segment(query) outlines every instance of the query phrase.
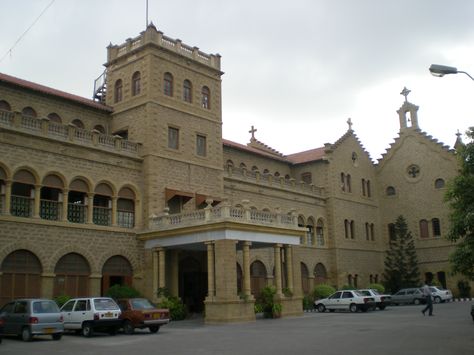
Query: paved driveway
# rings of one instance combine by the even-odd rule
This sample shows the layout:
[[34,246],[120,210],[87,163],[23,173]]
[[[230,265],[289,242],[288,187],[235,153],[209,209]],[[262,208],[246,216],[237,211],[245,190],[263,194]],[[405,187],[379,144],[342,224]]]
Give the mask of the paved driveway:
[[36,339],[29,344],[12,338],[5,339],[0,346],[0,354],[38,354],[51,355],[62,354],[69,355],[82,354],[113,355],[178,354],[240,354],[244,355],[263,354],[276,354],[367,355],[390,354],[469,355],[474,354],[474,324],[469,313],[472,301],[435,305],[434,317],[423,316],[420,312],[423,306],[406,306],[390,307],[383,311],[353,314],[348,312],[324,313],[305,313],[303,317],[269,320],[263,319],[253,323],[217,325],[204,325],[201,319],[175,322],[161,328],[158,334],[151,334],[145,331],[129,336],[122,334],[115,336],[98,334],[90,339],[75,335],[66,335],[59,341],[53,341],[48,338]]

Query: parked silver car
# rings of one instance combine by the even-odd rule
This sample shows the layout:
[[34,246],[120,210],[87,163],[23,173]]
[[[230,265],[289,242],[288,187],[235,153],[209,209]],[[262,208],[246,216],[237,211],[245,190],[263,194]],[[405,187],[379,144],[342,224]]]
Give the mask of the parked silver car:
[[439,287],[435,286],[429,286],[430,292],[431,290],[433,300],[435,303],[448,302],[452,301],[453,299],[453,295],[451,291],[446,289],[443,289]]
[[413,304],[417,305],[426,302],[426,298],[423,294],[422,290],[419,288],[406,288],[400,290],[396,293],[391,296],[391,300],[392,304],[396,305],[403,304]]
[[323,312],[327,309],[332,312],[336,310],[348,310],[351,312],[356,312],[359,310],[363,312],[375,308],[375,301],[373,297],[369,297],[365,296],[357,291],[353,290],[342,290],[336,292],[328,297],[323,299],[317,300],[314,303],[315,307],[319,312]]
[[63,319],[57,305],[54,301],[46,299],[19,299],[5,304],[0,311],[0,318],[3,322],[3,335],[11,335],[16,336],[20,335],[24,341],[31,341],[33,336],[40,335],[51,335],[54,340],[60,340],[64,331]]

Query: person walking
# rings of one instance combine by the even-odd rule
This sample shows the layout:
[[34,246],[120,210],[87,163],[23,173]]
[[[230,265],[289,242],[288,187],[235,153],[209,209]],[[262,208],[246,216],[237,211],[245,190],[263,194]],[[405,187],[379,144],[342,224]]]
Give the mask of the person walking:
[[427,309],[429,312],[429,316],[433,316],[433,309],[432,296],[431,291],[428,285],[427,286],[426,282],[422,288],[422,291],[424,295],[426,298],[426,304],[425,308],[421,311],[424,316]]

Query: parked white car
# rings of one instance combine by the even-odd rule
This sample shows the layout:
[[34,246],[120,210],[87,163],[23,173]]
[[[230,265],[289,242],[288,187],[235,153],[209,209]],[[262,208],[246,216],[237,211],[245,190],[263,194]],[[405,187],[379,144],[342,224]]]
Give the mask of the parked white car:
[[113,299],[106,297],[94,297],[90,298],[76,298],[70,300],[63,305],[60,310],[63,317],[65,330],[74,330],[78,332],[82,332],[83,336],[88,337],[92,336],[95,329],[106,331],[111,334],[115,334],[122,325],[122,320],[120,319],[121,311],[119,307]]
[[364,312],[375,307],[375,301],[373,297],[369,297],[365,296],[357,291],[353,290],[342,290],[336,292],[327,298],[318,300],[314,302],[316,308],[319,312],[323,312],[327,309],[331,311],[340,310],[348,310],[351,312],[356,312],[360,310]]
[[443,289],[439,287],[435,286],[429,286],[430,292],[431,290],[433,300],[435,303],[448,302],[452,301],[453,299],[453,295],[451,291],[446,289]]
[[384,310],[391,302],[391,295],[385,294],[380,294],[377,290],[373,289],[359,289],[358,291],[364,295],[366,296],[373,297],[375,301],[376,305],[380,310]]

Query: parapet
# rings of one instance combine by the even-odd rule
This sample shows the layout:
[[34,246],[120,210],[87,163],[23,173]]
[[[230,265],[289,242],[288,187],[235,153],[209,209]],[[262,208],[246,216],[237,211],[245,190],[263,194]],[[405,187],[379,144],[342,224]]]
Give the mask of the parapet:
[[220,60],[221,56],[218,54],[207,54],[199,50],[199,47],[192,47],[185,44],[179,39],[173,39],[164,35],[162,32],[157,30],[155,26],[151,23],[146,30],[141,32],[140,35],[134,38],[128,38],[124,44],[118,45],[114,45],[110,44],[107,48],[108,52],[107,59],[108,63],[109,63],[125,55],[136,51],[137,49],[150,44],[155,45],[183,56],[220,71]]

